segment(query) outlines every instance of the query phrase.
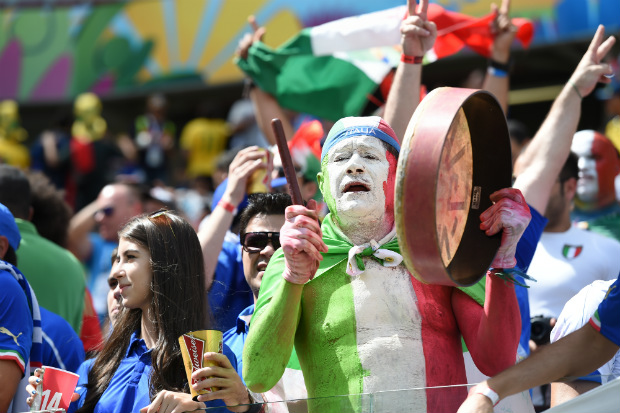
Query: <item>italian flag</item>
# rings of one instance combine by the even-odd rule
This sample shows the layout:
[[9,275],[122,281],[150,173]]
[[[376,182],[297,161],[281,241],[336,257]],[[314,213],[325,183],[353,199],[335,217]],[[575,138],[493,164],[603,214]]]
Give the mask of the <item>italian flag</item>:
[[568,259],[573,259],[579,256],[583,250],[583,246],[577,246],[565,244],[563,248],[563,256]]
[[[283,107],[334,121],[346,116],[359,116],[368,103],[368,99],[400,60],[400,25],[407,12],[406,5],[377,12],[342,19],[305,29],[276,49],[256,41],[251,48],[247,59],[237,59],[238,66],[263,90],[275,96]],[[466,46],[480,54],[488,57],[493,38],[490,27],[494,14],[477,18],[445,10],[437,4],[429,4],[428,19],[437,23],[438,37],[433,48],[425,57],[425,63],[456,53]],[[518,27],[517,37],[524,47],[528,47],[533,35],[533,24],[525,19],[513,19],[513,23]]]

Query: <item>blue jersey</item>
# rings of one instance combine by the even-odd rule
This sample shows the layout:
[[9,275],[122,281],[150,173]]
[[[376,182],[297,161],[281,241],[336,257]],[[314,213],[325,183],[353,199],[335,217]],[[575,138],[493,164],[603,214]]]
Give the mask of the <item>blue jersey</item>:
[[237,374],[243,379],[242,373],[243,361],[242,357],[244,345],[249,331],[249,323],[254,311],[254,303],[240,313],[237,319],[237,325],[224,333],[223,336],[223,342],[232,350],[236,357],[237,361]]
[[75,372],[84,360],[85,354],[82,342],[74,331],[69,323],[60,316],[42,307],[40,307],[43,337],[42,346],[42,361],[44,365]]
[[605,337],[620,347],[620,274],[619,278],[611,285],[599,307],[590,320],[590,324]]
[[218,258],[217,266],[215,270],[214,279],[208,294],[208,299],[216,329],[225,331],[235,326],[238,314],[245,308],[253,303],[253,294],[245,279],[241,255],[241,245],[237,242],[231,242],[225,241],[222,246],[222,250]]
[[[94,409],[94,413],[101,413],[108,412],[139,413],[140,409],[148,406],[151,402],[151,396],[149,392],[149,380],[152,369],[151,356],[153,350],[147,348],[144,341],[138,337],[138,333],[134,332],[132,336],[124,358],[122,359],[107,388],[102,395]],[[86,385],[88,381],[88,373],[94,362],[94,358],[83,363],[78,370],[79,378],[76,391],[81,397],[77,402],[72,402],[67,412],[71,413],[83,406],[86,394]],[[228,346],[223,346],[223,353],[227,356],[236,371],[237,366],[236,358]],[[209,407],[225,406],[222,400],[217,400],[205,403]]]
[[18,282],[11,273],[0,269],[0,308],[0,360],[14,360],[24,375],[26,366],[29,360],[32,346],[33,334],[33,320],[26,295]]

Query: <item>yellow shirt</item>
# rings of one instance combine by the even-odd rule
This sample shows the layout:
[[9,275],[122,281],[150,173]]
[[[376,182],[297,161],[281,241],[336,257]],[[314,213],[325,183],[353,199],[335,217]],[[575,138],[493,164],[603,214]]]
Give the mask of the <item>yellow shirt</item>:
[[24,145],[13,140],[0,139],[0,163],[4,163],[23,169],[27,169],[30,165],[30,156],[28,148]]
[[211,176],[215,169],[217,159],[225,149],[230,134],[230,130],[225,120],[215,119],[198,118],[189,122],[183,129],[180,140],[180,145],[182,149],[188,152],[188,157],[187,174],[190,177],[205,176]]

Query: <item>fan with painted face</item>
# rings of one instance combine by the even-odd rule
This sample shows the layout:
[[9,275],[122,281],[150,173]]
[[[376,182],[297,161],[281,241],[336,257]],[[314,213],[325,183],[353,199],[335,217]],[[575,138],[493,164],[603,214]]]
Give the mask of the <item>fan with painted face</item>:
[[399,146],[392,128],[379,117],[361,118],[343,118],[333,126],[323,147],[321,172],[318,177],[321,191],[335,222],[355,244],[359,244],[375,239],[381,239],[392,230],[394,222],[394,182]]
[[620,155],[612,143],[606,136],[591,130],[584,130],[576,133],[573,138],[571,149],[578,157],[579,177],[577,183],[575,202],[575,208],[571,215],[572,219],[578,221],[580,227],[588,229],[606,236],[620,240],[620,204],[616,198],[614,179],[620,171]]
[[620,158],[618,152],[609,139],[600,133],[592,130],[584,130],[578,132],[574,135],[571,149],[579,158],[579,177],[577,185],[577,194],[576,203],[579,209],[592,210],[607,207],[616,201],[614,180],[620,171]]

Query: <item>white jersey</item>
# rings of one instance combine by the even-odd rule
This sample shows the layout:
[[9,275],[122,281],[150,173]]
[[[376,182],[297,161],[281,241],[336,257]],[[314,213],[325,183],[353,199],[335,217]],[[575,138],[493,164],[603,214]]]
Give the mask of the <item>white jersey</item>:
[[532,317],[539,315],[557,318],[566,302],[585,286],[597,280],[616,280],[620,271],[620,242],[589,231],[583,230],[572,226],[568,231],[560,233],[548,232],[543,232],[530,266],[528,272],[538,282],[528,282],[529,290],[530,313]]
[[[568,334],[577,330],[587,323],[596,310],[603,299],[610,286],[615,281],[601,281],[599,280],[585,287],[576,295],[566,303],[551,334],[551,342],[555,342]],[[610,361],[598,369],[601,376],[601,383],[603,384],[620,376],[620,350]]]

